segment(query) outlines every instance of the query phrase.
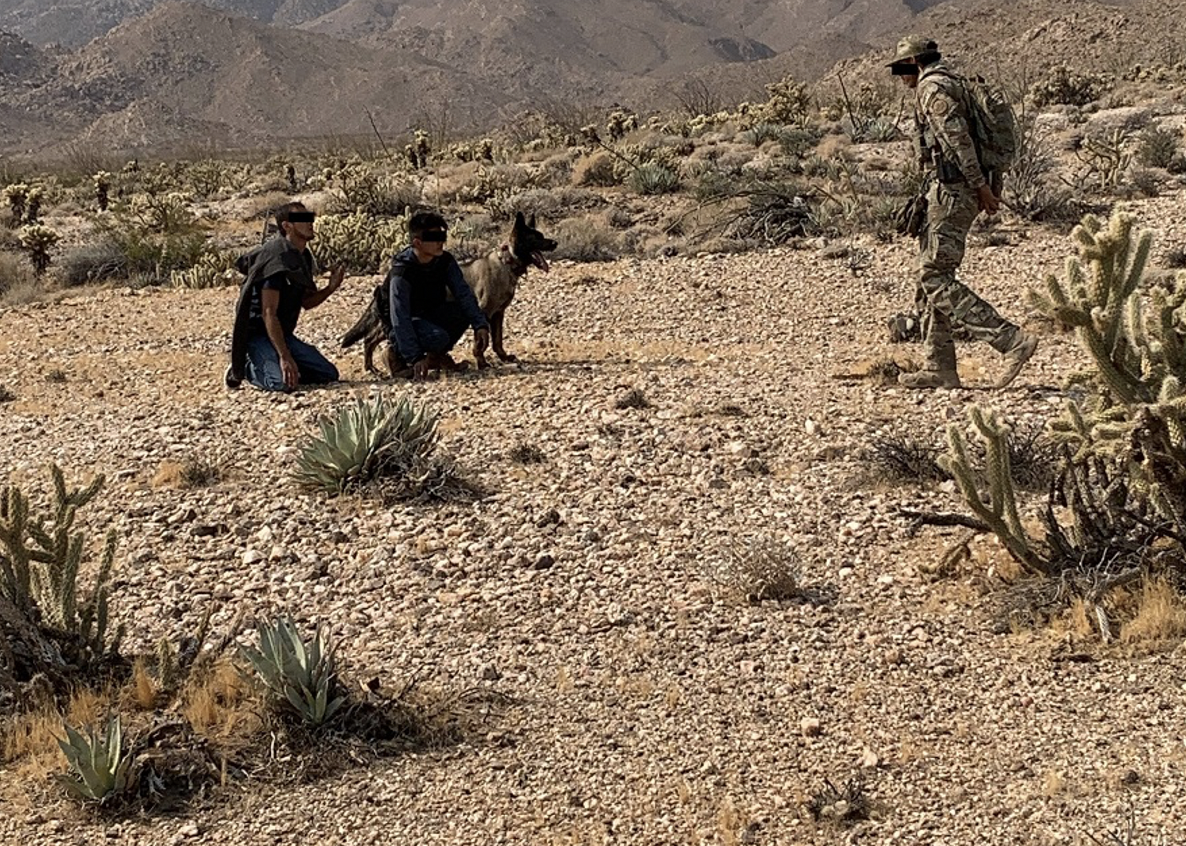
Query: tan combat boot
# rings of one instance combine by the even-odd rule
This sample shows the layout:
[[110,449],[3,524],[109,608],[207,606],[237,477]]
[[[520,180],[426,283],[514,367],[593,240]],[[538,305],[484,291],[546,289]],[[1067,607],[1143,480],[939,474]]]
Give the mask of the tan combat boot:
[[1033,355],[1038,345],[1038,337],[1019,329],[1012,345],[1005,353],[1006,369],[996,386],[999,390],[1007,387],[1016,377],[1024,365]]
[[922,370],[900,374],[898,378],[899,384],[912,389],[960,388],[961,384],[958,372],[953,369],[949,370],[924,369]]

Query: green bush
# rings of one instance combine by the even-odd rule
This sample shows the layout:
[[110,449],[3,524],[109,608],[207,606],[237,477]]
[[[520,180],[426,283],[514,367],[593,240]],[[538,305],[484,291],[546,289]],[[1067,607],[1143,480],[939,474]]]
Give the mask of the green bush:
[[86,737],[69,725],[65,724],[66,739],[59,739],[58,743],[73,772],[67,776],[57,776],[59,780],[75,798],[96,803],[103,803],[117,796],[127,788],[129,766],[132,759],[124,754],[120,717],[116,716],[109,720],[103,733],[97,734],[93,727],[88,728]]
[[1039,108],[1051,105],[1061,105],[1084,106],[1098,99],[1106,90],[1106,82],[1103,76],[1095,74],[1083,74],[1073,70],[1066,65],[1058,65],[1051,71],[1049,76],[1032,87],[1028,95],[1035,106]]
[[1178,132],[1165,128],[1150,126],[1143,131],[1138,139],[1136,154],[1136,160],[1141,166],[1168,169],[1173,161],[1178,151],[1180,137]]
[[646,195],[656,195],[670,193],[678,190],[680,186],[678,173],[665,165],[653,162],[648,162],[639,166],[632,171],[628,180],[629,186],[636,192]]
[[261,622],[258,626],[258,645],[242,647],[243,655],[278,705],[289,709],[306,724],[316,727],[328,722],[346,701],[337,678],[335,662],[327,631],[320,627],[309,642],[301,637],[291,617],[282,616],[271,623]]
[[320,434],[305,445],[298,456],[294,480],[303,488],[334,494],[388,480],[401,484],[415,479],[416,474],[424,471],[438,442],[437,415],[405,398],[395,401],[379,395],[369,400],[359,399],[320,422]]

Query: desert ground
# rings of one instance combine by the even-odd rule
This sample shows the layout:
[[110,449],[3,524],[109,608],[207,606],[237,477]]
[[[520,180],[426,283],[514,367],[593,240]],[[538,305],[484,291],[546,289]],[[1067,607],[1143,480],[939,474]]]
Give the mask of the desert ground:
[[[295,784],[273,779],[237,782],[175,814],[116,818],[79,809],[40,781],[3,773],[2,843],[649,844],[1176,844],[1186,841],[1186,647],[1105,646],[1069,625],[1001,625],[1002,574],[1009,562],[990,536],[974,543],[970,558],[939,579],[927,573],[962,530],[913,527],[898,509],[961,510],[954,484],[895,484],[877,477],[863,456],[876,436],[896,432],[942,444],[945,429],[980,403],[1027,427],[1057,416],[1068,376],[1087,362],[1074,339],[1031,320],[1023,296],[1072,251],[1065,233],[1007,225],[990,240],[976,233],[961,276],[1005,313],[1042,331],[1039,351],[1009,390],[990,390],[1001,361],[984,345],[960,345],[964,390],[915,392],[860,376],[885,355],[918,359],[920,347],[887,345],[884,319],[912,301],[912,244],[857,238],[844,250],[788,249],[581,264],[563,261],[525,278],[508,316],[508,347],[521,362],[424,383],[380,381],[363,372],[361,351],[335,349],[381,277],[353,277],[324,306],[303,316],[299,332],[341,364],[343,383],[282,396],[222,387],[235,289],[111,288],[0,310],[0,380],[15,398],[0,406],[0,460],[11,479],[38,482],[53,461],[74,481],[105,473],[106,491],[78,517],[94,534],[114,526],[120,539],[113,613],[128,626],[130,652],[191,631],[209,606],[216,631],[244,607],[254,617],[287,610],[304,625],[329,624],[347,677],[397,687],[409,681],[487,694],[475,725],[451,744],[370,760]],[[377,392],[409,396],[440,410],[443,451],[486,496],[432,504],[304,494],[289,481],[295,454],[322,415]],[[802,589],[794,600],[745,602],[730,585],[730,556],[765,541],[795,550]],[[1154,260],[1186,241],[1185,190],[1126,204],[1158,237]],[[869,818],[841,824],[805,813],[811,797],[854,778],[864,785]],[[168,468],[198,456],[223,468],[216,485],[178,490]],[[536,446],[544,460],[523,464],[511,452]]]

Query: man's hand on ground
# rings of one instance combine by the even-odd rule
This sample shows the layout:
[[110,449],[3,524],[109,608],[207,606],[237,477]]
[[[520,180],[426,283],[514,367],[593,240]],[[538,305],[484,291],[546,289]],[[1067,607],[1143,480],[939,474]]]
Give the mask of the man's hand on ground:
[[413,378],[418,379],[423,379],[427,378],[429,371],[429,360],[426,355],[415,362],[412,367]]
[[978,190],[978,203],[980,211],[984,212],[991,216],[995,214],[999,210],[1000,204],[1000,198],[995,195],[990,185],[984,184]]
[[280,362],[281,370],[285,386],[289,389],[294,389],[300,384],[300,377],[299,368],[291,355],[281,357]]

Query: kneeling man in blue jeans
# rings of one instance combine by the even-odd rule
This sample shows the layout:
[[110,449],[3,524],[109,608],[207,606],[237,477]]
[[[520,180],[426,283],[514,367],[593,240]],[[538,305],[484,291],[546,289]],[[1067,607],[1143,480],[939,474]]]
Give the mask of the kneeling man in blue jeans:
[[344,268],[338,267],[331,272],[327,286],[318,290],[314,281],[314,260],[306,245],[314,239],[314,214],[299,202],[291,202],[279,208],[274,216],[281,234],[240,258],[236,264],[247,276],[240,293],[232,341],[232,361],[224,379],[228,387],[237,388],[245,378],[259,388],[272,391],[289,391],[302,384],[320,384],[338,381],[340,372],[315,347],[297,338],[294,333],[302,309],[314,309],[339,288],[344,278]]

